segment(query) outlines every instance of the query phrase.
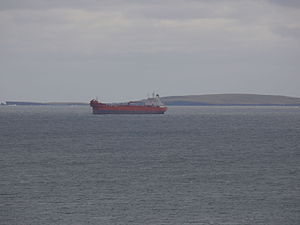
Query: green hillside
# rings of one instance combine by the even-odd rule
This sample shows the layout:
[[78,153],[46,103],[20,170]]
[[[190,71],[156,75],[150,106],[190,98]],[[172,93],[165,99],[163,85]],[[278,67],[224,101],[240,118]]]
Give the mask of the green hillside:
[[209,95],[196,95],[178,96],[174,96],[162,97],[161,100],[167,105],[187,105],[185,106],[192,105],[285,105],[289,106],[295,105],[300,106],[300,98],[291,97],[283,96],[267,95],[245,94],[211,94]]

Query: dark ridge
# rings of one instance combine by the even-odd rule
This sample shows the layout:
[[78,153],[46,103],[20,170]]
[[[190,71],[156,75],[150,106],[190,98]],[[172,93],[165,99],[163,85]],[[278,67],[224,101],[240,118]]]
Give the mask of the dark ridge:
[[47,103],[35,102],[17,101],[6,101],[6,105],[10,105],[27,106],[83,106],[88,105],[88,103],[72,102],[51,102]]
[[266,95],[244,94],[214,94],[210,95],[198,95],[178,96],[174,96],[162,97],[161,99],[164,104],[171,106],[300,106],[300,98],[290,97],[284,96]]

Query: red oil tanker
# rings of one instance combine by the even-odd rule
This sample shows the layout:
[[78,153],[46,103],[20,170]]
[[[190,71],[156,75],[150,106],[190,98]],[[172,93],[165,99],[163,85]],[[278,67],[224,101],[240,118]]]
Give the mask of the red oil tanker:
[[145,101],[133,101],[125,103],[120,103],[110,104],[98,102],[98,101],[94,99],[90,101],[90,106],[91,106],[93,110],[93,114],[164,114],[167,110],[168,108],[163,105],[159,98],[159,95],[155,95],[157,96],[152,98],[149,98]]

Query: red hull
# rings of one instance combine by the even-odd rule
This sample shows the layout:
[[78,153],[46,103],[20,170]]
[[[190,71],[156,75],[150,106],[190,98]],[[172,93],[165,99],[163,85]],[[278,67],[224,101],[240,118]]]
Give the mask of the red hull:
[[92,100],[90,103],[91,108],[92,107],[94,115],[95,114],[163,114],[167,111],[167,107],[158,106],[138,105],[130,105],[130,103],[126,104],[122,104],[112,105],[100,103],[96,100]]

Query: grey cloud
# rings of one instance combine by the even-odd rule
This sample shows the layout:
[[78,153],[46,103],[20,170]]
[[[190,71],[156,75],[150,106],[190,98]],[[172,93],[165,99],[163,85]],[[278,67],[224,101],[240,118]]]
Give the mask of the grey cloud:
[[291,7],[300,7],[300,1],[298,0],[268,0],[269,2],[277,4],[282,6]]
[[274,32],[284,37],[291,37],[296,39],[300,39],[300,27],[290,27],[284,26],[278,27],[280,26],[276,26],[272,28],[273,32]]
[[[133,5],[137,5],[146,6],[150,8],[152,7],[156,8],[164,5],[168,5],[171,9],[174,5],[175,7],[179,5],[183,7],[183,8],[196,3],[207,4],[217,4],[226,6],[228,4],[242,4],[247,3],[247,1],[231,0],[209,0],[211,1],[203,0],[146,0],[11,0],[7,1],[0,1],[0,10],[21,9],[40,9],[63,8],[68,8],[93,9],[101,10],[102,7],[113,7]],[[255,2],[269,2],[280,5],[284,6],[295,7],[300,7],[300,0],[263,0],[261,1],[252,1]],[[160,18],[162,15],[158,12],[157,14]],[[191,13],[193,16],[193,9],[191,9]]]
[[109,2],[108,0],[99,1],[95,0],[87,0],[89,1],[81,0],[11,0],[7,1],[1,1],[0,4],[0,10],[22,9],[36,9],[34,10],[41,9],[62,8],[92,8],[98,5],[102,2],[102,3]]
[[[7,1],[0,1],[0,10],[24,9],[36,9],[34,10],[41,9],[39,10],[48,9],[66,8],[73,9],[83,9],[96,10],[100,10],[107,7],[115,7],[135,5],[152,5],[163,4],[167,1],[155,0],[148,1],[146,0],[11,0]],[[170,1],[172,0],[167,0]]]
[[182,20],[187,19],[210,18],[216,18],[231,17],[233,14],[232,8],[228,7],[225,7],[221,4],[216,4],[210,3],[210,4],[199,2],[201,3],[192,2],[186,1],[188,2],[181,2],[176,6],[172,4],[168,4],[154,5],[150,7],[143,7],[130,10],[133,14],[133,16],[140,16],[145,18],[156,19],[173,19]]
[[[23,96],[24,100],[38,96],[43,100],[62,100],[66,96],[71,100],[88,100],[89,96],[100,95],[109,98],[117,98],[124,95],[128,99],[135,98],[139,92],[144,97],[147,91],[158,90],[162,95],[207,93],[216,92],[264,92],[266,84],[271,92],[287,95],[291,94],[300,96],[299,89],[296,84],[300,83],[298,59],[299,55],[299,14],[297,8],[292,10],[288,7],[279,7],[279,1],[197,0],[106,0],[102,1],[72,0],[10,0],[0,2],[0,65],[0,94],[7,99],[11,96]],[[15,88],[10,85],[17,80],[21,81]],[[104,84],[105,88],[100,90],[98,83]],[[282,83],[287,85],[278,88]],[[55,93],[56,88],[61,92]],[[34,79],[35,85],[30,81]],[[272,78],[277,77],[277,82]],[[81,93],[76,92],[79,88]]]

